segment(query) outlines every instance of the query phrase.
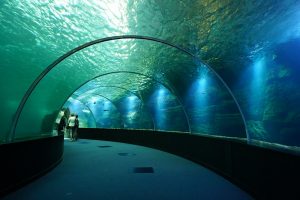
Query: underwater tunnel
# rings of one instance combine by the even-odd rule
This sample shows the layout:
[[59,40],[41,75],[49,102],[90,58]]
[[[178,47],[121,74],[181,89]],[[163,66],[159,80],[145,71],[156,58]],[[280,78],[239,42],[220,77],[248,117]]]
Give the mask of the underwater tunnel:
[[[159,149],[179,155],[214,170],[257,198],[286,197],[300,197],[297,187],[291,183],[299,179],[300,153],[300,20],[299,1],[294,0],[274,1],[216,1],[212,0],[166,1],[124,1],[120,0],[100,1],[5,1],[0,2],[0,59],[0,80],[1,112],[0,153],[5,164],[1,170],[5,177],[0,185],[1,193],[6,193],[59,164],[63,157],[63,136],[58,135],[57,126],[64,112],[79,115],[79,138],[116,141],[141,145]],[[26,161],[40,162],[40,166],[32,167],[30,162],[26,164],[29,171],[15,175],[18,165],[23,165]],[[28,148],[28,152],[21,152],[23,147]]]

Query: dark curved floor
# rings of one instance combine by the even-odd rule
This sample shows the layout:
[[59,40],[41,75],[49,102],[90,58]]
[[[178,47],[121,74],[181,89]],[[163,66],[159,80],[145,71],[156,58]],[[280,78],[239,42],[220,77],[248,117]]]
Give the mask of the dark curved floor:
[[[125,199],[131,200],[140,199],[146,200],[183,199],[187,200],[200,199],[252,199],[249,195],[222,177],[207,169],[190,161],[177,156],[154,149],[128,144],[104,141],[84,140],[73,142],[65,140],[65,148],[64,159],[61,164],[44,176],[15,192],[10,194],[3,198],[7,200],[24,199],[36,199],[40,200],[51,199],[106,199],[104,200]],[[135,167],[147,167],[135,171]]]

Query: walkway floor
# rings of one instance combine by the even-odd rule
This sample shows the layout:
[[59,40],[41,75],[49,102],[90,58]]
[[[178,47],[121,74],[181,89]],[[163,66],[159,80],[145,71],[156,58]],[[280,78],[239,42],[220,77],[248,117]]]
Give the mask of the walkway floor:
[[222,177],[207,169],[190,161],[174,155],[153,149],[139,146],[113,142],[88,140],[80,140],[73,142],[66,140],[65,147],[64,160],[54,169],[49,173],[15,192],[10,194],[3,198],[6,200],[20,200],[24,199],[41,200],[51,199],[58,200],[62,199],[83,200],[95,199],[104,200],[173,200],[228,199],[252,199],[249,195]]

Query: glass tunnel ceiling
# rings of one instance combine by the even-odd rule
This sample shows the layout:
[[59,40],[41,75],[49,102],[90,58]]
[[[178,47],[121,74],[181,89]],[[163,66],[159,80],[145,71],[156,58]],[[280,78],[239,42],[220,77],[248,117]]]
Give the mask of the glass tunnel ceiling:
[[[281,44],[300,37],[299,1],[286,0],[278,2],[270,1],[177,1],[164,1],[42,1],[0,1],[0,21],[1,31],[0,35],[1,77],[1,133],[0,137],[3,141],[10,130],[13,117],[22,98],[32,82],[50,63],[68,51],[80,45],[93,40],[118,35],[143,35],[166,40],[183,47],[201,58],[220,74],[232,90],[241,106],[247,122],[250,138],[287,145],[300,146],[299,134],[295,134],[300,128],[295,125],[299,118],[297,114],[299,105],[296,100],[300,99],[299,93],[293,85],[298,85],[296,78],[290,77],[294,69],[284,62],[275,63],[280,56],[276,48]],[[119,40],[104,43],[90,47],[73,55],[62,62],[43,79],[29,98],[21,115],[16,131],[16,138],[31,137],[50,130],[59,110],[71,94],[83,84],[92,79],[100,86],[120,86],[141,96],[146,109],[155,118],[152,104],[154,96],[162,85],[174,99],[181,117],[183,108],[188,115],[192,132],[207,133],[226,135],[228,131],[220,131],[225,127],[216,125],[222,121],[226,124],[238,119],[240,125],[240,117],[232,99],[222,84],[209,72],[201,72],[202,64],[176,49],[154,42],[138,40]],[[265,89],[259,93],[252,94],[257,90],[252,76],[247,74],[255,62],[263,60],[268,68],[260,73],[266,76],[256,81],[265,85]],[[293,105],[293,109],[282,116],[284,108],[284,101],[276,91],[274,83],[287,86],[280,89],[285,93],[295,95],[286,98]],[[128,92],[116,89],[102,89],[103,96],[109,95],[113,102],[121,102]],[[209,89],[205,92],[201,89],[201,76],[207,73]],[[192,102],[196,90],[200,90],[201,96],[208,96],[213,99],[202,98],[204,102]],[[109,74],[110,72],[137,72],[145,76],[125,73]],[[32,126],[32,120],[38,123]],[[282,117],[282,122],[278,123]]]
[[[94,79],[81,87],[75,94],[81,98],[87,95],[101,95],[109,99],[113,102],[118,101],[128,95],[124,94],[125,90],[120,90],[115,88],[107,90],[107,86],[122,87],[130,91],[137,91],[147,103],[146,107],[150,108],[149,112],[153,114],[155,125],[159,123],[158,130],[166,130],[191,132],[190,117],[198,117],[206,118],[200,115],[204,114],[211,118],[215,118],[219,114],[224,114],[236,115],[235,118],[239,119],[238,109],[232,109],[226,112],[226,107],[228,102],[234,104],[231,96],[227,93],[226,88],[222,88],[222,84],[217,85],[217,80],[212,81],[199,91],[191,91],[193,98],[197,96],[200,100],[202,95],[206,96],[207,94],[214,93],[213,102],[220,102],[219,108],[208,103],[201,105],[204,109],[209,109],[210,106],[214,106],[213,111],[213,117],[204,113],[189,116],[186,110],[194,107],[194,102],[190,103],[190,107],[182,101],[184,97],[187,97],[189,88],[205,79],[207,81],[213,78],[217,79],[202,63],[196,62],[194,58],[187,54],[167,45],[151,41],[137,40],[126,40],[129,46],[133,46],[141,51],[132,51],[130,57],[117,51],[124,51],[119,47],[127,45],[123,40],[119,40],[110,42],[105,42],[103,47],[109,46],[115,53],[114,57],[109,57],[107,67],[105,62],[101,60],[106,51],[102,51],[102,43],[83,50],[69,57],[57,66],[44,77],[34,91],[27,102],[24,110],[21,115],[17,129],[17,134],[22,135],[23,127],[28,126],[33,119],[28,116],[33,106],[44,107],[48,106],[51,111],[58,107],[55,103],[52,109],[48,103],[60,102],[64,99],[77,88],[88,80]],[[59,79],[62,70],[64,74],[72,74],[72,77],[68,78],[68,84],[58,87],[55,83],[60,84]],[[218,135],[225,135],[218,128],[219,124],[214,124],[214,132],[208,130],[198,130],[192,131]],[[237,120],[236,127],[242,130],[235,133],[226,133],[226,135],[245,136],[241,121]],[[174,68],[181,71],[181,77],[189,76],[189,79],[181,78],[174,80],[171,79],[176,72]],[[40,96],[40,92],[47,90],[51,92],[51,87],[54,91],[48,95]],[[31,130],[39,133],[40,131],[38,126],[30,125]],[[156,57],[156,60],[148,64],[149,58]],[[52,95],[54,92],[63,98],[59,99]],[[143,124],[134,126],[134,128],[144,128]],[[128,101],[127,104],[122,104],[121,108],[130,106]],[[89,59],[84,60],[87,54]],[[76,73],[73,69],[76,64]],[[181,87],[175,87],[175,85],[181,85]],[[128,128],[127,123],[123,127]],[[36,120],[37,115],[33,116]],[[123,71],[126,69],[132,71]],[[145,117],[143,114],[139,117]],[[201,120],[196,122],[200,124]],[[45,98],[44,102],[41,98]]]

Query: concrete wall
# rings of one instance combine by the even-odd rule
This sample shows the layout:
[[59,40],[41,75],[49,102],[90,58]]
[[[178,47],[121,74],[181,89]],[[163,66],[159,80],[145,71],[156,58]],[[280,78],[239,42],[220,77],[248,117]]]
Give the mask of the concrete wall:
[[40,139],[32,140],[0,145],[0,156],[1,160],[0,169],[0,197],[12,191],[25,184],[42,175],[54,167],[62,160],[63,152],[63,136],[48,137]]

